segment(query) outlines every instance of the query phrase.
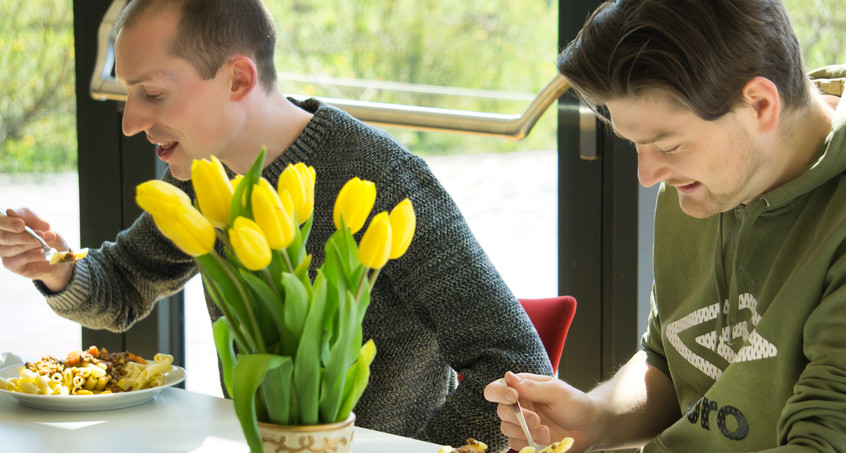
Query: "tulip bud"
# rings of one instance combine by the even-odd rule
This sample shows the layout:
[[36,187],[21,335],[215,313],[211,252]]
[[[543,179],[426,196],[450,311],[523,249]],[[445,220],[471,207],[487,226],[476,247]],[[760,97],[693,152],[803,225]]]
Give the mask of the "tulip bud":
[[337,230],[341,228],[341,218],[343,217],[345,224],[350,230],[352,234],[357,233],[363,226],[375,202],[376,196],[375,183],[355,177],[347,182],[343,187],[339,193],[334,207],[333,218]]
[[362,264],[367,267],[373,269],[381,269],[387,262],[391,252],[391,227],[388,213],[383,211],[376,215],[371,221],[361,240],[359,247],[359,258]]
[[173,185],[160,180],[151,180],[137,186],[136,193],[136,201],[141,208],[151,214],[157,226],[164,236],[173,241],[177,247],[187,254],[195,257],[207,254],[213,250],[216,237],[212,224],[196,209],[192,206],[189,196]]
[[260,184],[254,187],[251,198],[253,215],[255,221],[263,233],[270,248],[276,250],[281,250],[289,246],[294,239],[296,227],[292,217],[285,211],[278,195],[269,185]]
[[407,250],[410,244],[416,228],[416,218],[412,204],[410,199],[406,198],[394,207],[390,214],[391,235],[392,237],[390,259],[396,259],[402,256]]
[[215,227],[223,229],[228,225],[230,218],[230,209],[234,190],[222,164],[216,156],[211,156],[211,161],[205,159],[201,160],[194,160],[192,164],[192,182],[200,209]]
[[299,211],[305,202],[306,198],[306,190],[304,184],[303,178],[299,170],[294,165],[289,164],[280,175],[277,185],[278,194],[280,194],[286,191],[290,194],[294,209],[297,214],[298,221],[305,221],[299,217]]
[[191,199],[182,191],[173,185],[160,180],[151,180],[137,186],[136,191],[136,201],[142,209],[155,216],[161,213],[168,211],[173,204],[191,206]]
[[174,205],[168,211],[153,216],[155,223],[164,236],[170,239],[180,250],[193,257],[205,255],[213,251],[216,238],[214,228],[208,219],[192,206],[188,205]]
[[314,168],[310,166],[307,167],[305,164],[300,162],[295,165],[295,168],[299,171],[303,185],[305,196],[302,205],[297,208],[297,217],[301,223],[303,223],[312,216],[314,207],[314,194],[316,178],[316,174]]
[[243,265],[249,270],[256,271],[267,267],[270,263],[272,258],[270,249],[267,241],[258,225],[253,221],[245,217],[237,217],[229,231],[229,239],[232,247],[236,255]]

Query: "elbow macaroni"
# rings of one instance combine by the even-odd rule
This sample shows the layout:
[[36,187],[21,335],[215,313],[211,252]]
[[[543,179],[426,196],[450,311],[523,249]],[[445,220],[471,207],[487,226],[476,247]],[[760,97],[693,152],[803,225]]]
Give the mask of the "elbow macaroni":
[[[96,348],[92,348],[96,356],[83,352],[83,359],[72,365],[68,365],[69,360],[63,363],[47,355],[37,362],[29,363],[18,368],[19,378],[0,378],[0,390],[47,395],[87,395],[146,389],[163,385],[166,381],[166,373],[172,370],[173,355],[157,353],[153,361],[147,361],[128,353],[109,354],[103,349],[104,356],[97,355]],[[100,360],[96,357],[111,359],[114,363],[107,360]]]

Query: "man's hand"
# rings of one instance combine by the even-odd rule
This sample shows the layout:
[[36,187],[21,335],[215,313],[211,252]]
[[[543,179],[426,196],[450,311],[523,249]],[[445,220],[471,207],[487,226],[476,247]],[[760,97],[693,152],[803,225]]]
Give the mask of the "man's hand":
[[570,436],[575,440],[571,452],[581,452],[593,449],[616,449],[642,446],[681,417],[672,381],[662,372],[646,363],[646,354],[642,351],[633,356],[613,377],[587,393],[581,391],[554,377],[506,372],[505,383],[495,381],[487,386],[484,393],[486,400],[499,404],[497,412],[502,421],[501,430],[509,439],[510,446],[517,450],[528,444],[511,410],[507,407],[519,398],[527,424],[536,443],[549,444]]
[[40,218],[27,208],[15,210],[10,209],[0,215],[0,256],[4,267],[15,273],[28,278],[40,280],[52,291],[57,292],[65,288],[72,277],[73,271],[73,264],[64,264],[50,265],[44,256],[43,250],[39,242],[24,231],[24,226],[29,226],[49,244],[60,251],[69,249],[66,243],[59,235],[50,230],[49,223]]
[[597,412],[593,401],[583,392],[554,377],[524,373],[518,374],[507,372],[505,376],[505,385],[499,380],[489,384],[485,389],[484,393],[486,400],[498,403],[497,414],[502,419],[501,430],[509,439],[509,446],[517,451],[528,445],[522,430],[509,406],[519,398],[527,424],[536,443],[540,445],[547,445],[561,440],[566,437],[574,437],[574,444],[569,452],[582,452],[592,447],[594,442]]

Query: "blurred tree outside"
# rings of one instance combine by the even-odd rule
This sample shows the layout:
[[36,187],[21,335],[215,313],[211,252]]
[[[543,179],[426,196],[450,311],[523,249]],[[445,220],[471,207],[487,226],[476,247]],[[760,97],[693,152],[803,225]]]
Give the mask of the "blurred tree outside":
[[71,0],[3,0],[0,4],[0,17],[4,18],[4,26],[0,31],[0,173],[40,173],[75,170],[77,152],[75,118],[73,21]]
[[[286,94],[311,95],[510,114],[521,114],[529,101],[555,74],[557,3],[550,0],[469,0],[461,3],[449,0],[360,0],[345,3],[333,0],[266,0],[278,24],[277,66],[281,76],[280,85]],[[45,173],[76,170],[76,158],[72,0],[2,0],[0,10],[5,26],[0,31],[0,173]],[[805,54],[807,69],[846,61],[842,30],[846,24],[846,0],[784,0]],[[555,114],[548,112],[522,142],[448,134],[434,134],[401,129],[389,130],[417,153],[487,152],[520,149],[551,149],[555,144]],[[348,83],[330,85],[322,82],[325,77]]]
[[841,63],[846,63],[846,39],[842,31],[846,28],[846,0],[783,0],[791,19],[792,24],[799,39],[805,60],[806,70],[811,70],[822,66]]

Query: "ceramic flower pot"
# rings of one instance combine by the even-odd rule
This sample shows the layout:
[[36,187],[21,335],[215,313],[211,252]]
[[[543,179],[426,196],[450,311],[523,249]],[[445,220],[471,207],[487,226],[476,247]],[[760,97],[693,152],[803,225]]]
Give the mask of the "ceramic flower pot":
[[319,425],[289,426],[258,422],[264,453],[292,453],[296,452],[347,453],[351,452],[355,415],[351,412],[349,417],[342,422]]

